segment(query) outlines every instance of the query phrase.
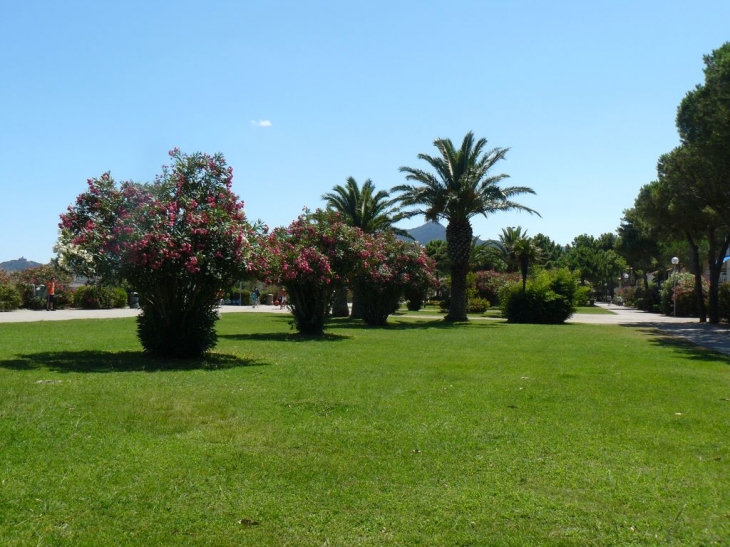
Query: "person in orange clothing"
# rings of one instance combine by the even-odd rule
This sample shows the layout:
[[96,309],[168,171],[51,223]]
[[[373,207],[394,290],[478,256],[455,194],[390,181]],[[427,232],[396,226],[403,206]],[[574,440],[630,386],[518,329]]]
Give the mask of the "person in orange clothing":
[[50,280],[46,285],[47,293],[47,311],[54,311],[55,289],[55,278],[53,275]]

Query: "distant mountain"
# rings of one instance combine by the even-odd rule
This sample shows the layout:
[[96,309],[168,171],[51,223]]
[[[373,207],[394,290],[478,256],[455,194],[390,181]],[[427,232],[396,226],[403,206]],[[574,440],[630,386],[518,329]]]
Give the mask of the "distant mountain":
[[432,221],[415,228],[406,231],[419,243],[425,246],[429,241],[436,240],[446,241],[446,228],[438,222]]
[[20,271],[31,268],[41,266],[43,264],[28,260],[21,256],[21,258],[0,263],[0,269],[8,271]]

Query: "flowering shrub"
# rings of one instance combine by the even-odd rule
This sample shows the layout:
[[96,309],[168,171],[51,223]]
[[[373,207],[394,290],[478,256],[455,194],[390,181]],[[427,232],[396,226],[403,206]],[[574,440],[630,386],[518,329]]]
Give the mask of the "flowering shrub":
[[307,211],[287,227],[275,229],[268,238],[267,253],[268,282],[285,285],[288,295],[288,304],[293,314],[295,327],[302,334],[323,334],[325,320],[331,306],[334,290],[345,283],[354,266],[355,256],[353,246],[361,233],[358,229],[348,226],[334,213],[318,210],[313,213]]
[[614,294],[616,301],[620,298],[624,306],[633,306],[636,299],[636,287],[632,286],[626,286],[624,287],[620,287],[615,289]]
[[138,333],[144,349],[149,353],[165,357],[195,357],[214,347],[217,339],[214,328],[220,293],[254,269],[255,244],[256,234],[245,218],[242,204],[231,190],[232,168],[228,167],[223,156],[198,153],[186,155],[175,149],[170,152],[173,163],[162,170],[153,183],[144,185],[128,182],[117,185],[108,173],[87,181],[89,187],[61,217],[61,241],[58,248],[69,249],[63,258],[79,269],[89,268],[107,280],[123,277],[139,295],[142,312],[138,318]]
[[490,270],[491,271],[479,271],[475,273],[474,286],[476,290],[476,296],[482,299],[488,300],[491,304],[497,306],[500,304],[499,297],[500,292],[503,288],[516,282],[521,279],[520,274],[516,272],[512,273],[507,273]]
[[385,326],[388,316],[396,310],[400,299],[406,291],[425,294],[428,289],[436,286],[435,267],[433,260],[429,258],[418,244],[410,243],[399,240],[390,232],[376,234],[362,234],[358,241],[357,252],[358,258],[352,284],[354,294],[359,298],[361,305],[361,318],[371,326]]
[[[668,315],[674,315],[675,297],[676,299],[676,315],[682,317],[687,317],[698,316],[699,312],[697,298],[695,288],[695,279],[693,274],[689,273],[672,273],[667,280],[662,283],[661,290],[661,313]],[[706,306],[708,296],[709,282],[707,278],[703,276],[702,281],[702,291]]]

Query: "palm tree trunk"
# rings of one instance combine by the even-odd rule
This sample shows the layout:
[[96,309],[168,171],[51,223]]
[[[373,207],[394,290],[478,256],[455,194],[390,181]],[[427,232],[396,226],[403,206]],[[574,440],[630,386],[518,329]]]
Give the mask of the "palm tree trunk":
[[468,321],[467,314],[467,286],[466,279],[468,270],[470,250],[472,238],[472,229],[468,220],[452,222],[447,225],[446,234],[448,254],[452,262],[451,269],[451,295],[449,312],[444,320],[453,322],[462,321]]
[[452,263],[451,274],[451,295],[449,308],[449,312],[444,320],[454,322],[468,321],[467,312],[467,291],[466,280],[468,267]]

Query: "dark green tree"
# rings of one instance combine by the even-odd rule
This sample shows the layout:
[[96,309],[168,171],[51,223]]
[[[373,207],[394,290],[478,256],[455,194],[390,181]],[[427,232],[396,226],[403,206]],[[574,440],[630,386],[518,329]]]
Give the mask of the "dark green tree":
[[702,157],[696,154],[689,147],[679,146],[669,153],[662,156],[658,162],[659,189],[665,193],[660,195],[672,216],[670,220],[673,226],[682,231],[689,245],[692,264],[692,270],[695,275],[695,288],[701,323],[705,318],[705,310],[702,285],[702,242],[706,244],[705,258],[709,267],[709,303],[707,314],[711,323],[718,323],[720,319],[719,314],[718,297],[719,279],[724,257],[730,244],[730,230],[728,217],[724,216],[714,202],[714,186],[709,180],[713,175],[714,168]]
[[648,273],[654,270],[661,264],[667,263],[662,260],[661,230],[648,221],[636,204],[633,208],[625,210],[621,223],[617,230],[618,236],[615,247],[617,252],[623,257],[636,274],[642,277],[645,291],[649,289],[648,278]]
[[581,284],[588,282],[594,284],[599,282],[601,277],[600,273],[598,253],[600,249],[594,237],[587,234],[583,234],[574,238],[572,242],[568,245],[563,259],[564,265],[572,271],[577,273]]
[[532,239],[535,245],[541,249],[541,253],[540,264],[546,269],[553,269],[559,267],[563,256],[565,252],[565,248],[544,234],[539,233],[532,237]]
[[470,218],[480,214],[486,217],[499,211],[517,210],[535,213],[532,209],[513,201],[513,197],[526,193],[535,194],[529,187],[500,187],[500,182],[509,177],[505,174],[493,175],[489,172],[499,161],[505,158],[508,149],[500,148],[486,150],[487,139],[476,140],[470,131],[463,139],[461,147],[456,149],[450,139],[438,139],[433,143],[440,155],[435,157],[419,153],[418,158],[426,162],[432,171],[409,167],[400,167],[407,180],[415,183],[396,186],[392,191],[401,193],[397,199],[400,205],[408,211],[405,216],[423,215],[427,221],[447,220],[446,236],[449,256],[451,263],[451,299],[446,321],[467,321],[467,277],[473,233]]
[[676,122],[682,143],[680,150],[665,160],[666,175],[680,178],[692,186],[685,191],[691,191],[693,200],[698,206],[698,214],[709,220],[707,236],[710,280],[708,313],[710,322],[716,323],[720,321],[718,294],[720,274],[730,239],[728,224],[722,225],[722,219],[730,221],[730,43],[726,43],[703,58],[705,81],[687,94],[679,105]]

